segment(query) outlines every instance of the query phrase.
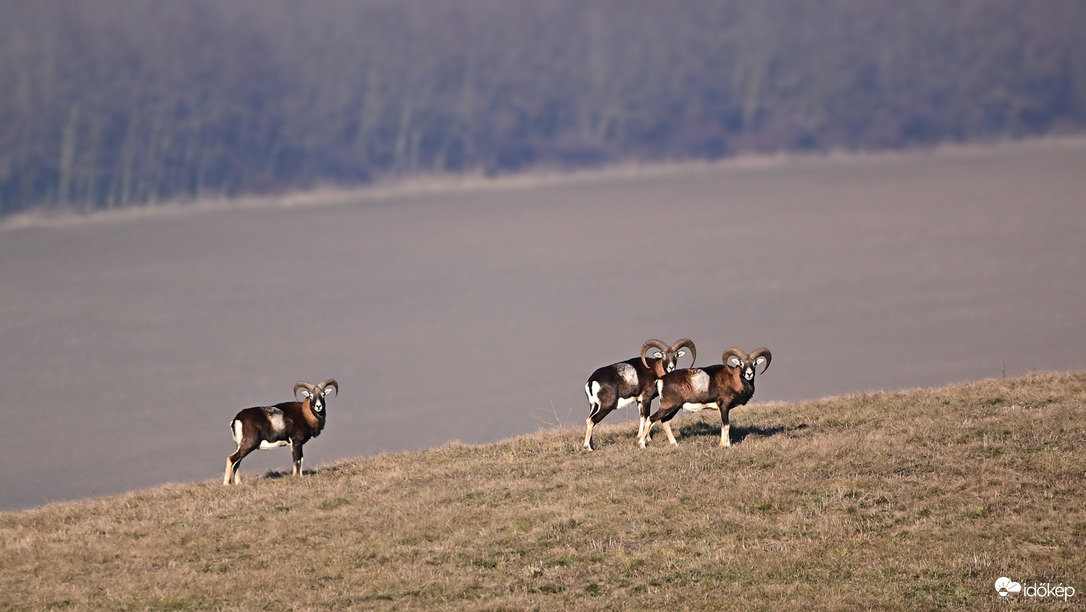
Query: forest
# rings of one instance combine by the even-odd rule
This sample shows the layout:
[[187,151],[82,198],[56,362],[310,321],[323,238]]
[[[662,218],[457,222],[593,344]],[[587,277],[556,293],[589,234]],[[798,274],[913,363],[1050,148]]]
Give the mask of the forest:
[[94,210],[175,201],[359,185],[390,177],[469,172],[493,175],[539,168],[577,168],[623,162],[704,159],[783,151],[875,150],[1081,132],[1086,124],[1086,4],[1078,0],[768,0],[686,0],[682,2],[639,0],[176,0],[5,0],[0,12],[0,216],[36,209]]

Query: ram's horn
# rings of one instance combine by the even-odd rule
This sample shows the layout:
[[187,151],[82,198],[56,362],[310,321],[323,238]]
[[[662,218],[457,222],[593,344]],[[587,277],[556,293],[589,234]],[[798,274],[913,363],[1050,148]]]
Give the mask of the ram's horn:
[[646,361],[645,356],[646,351],[651,347],[655,347],[662,351],[665,355],[672,348],[662,341],[657,339],[650,339],[644,343],[641,352],[641,360],[647,369],[649,366]]
[[303,381],[300,381],[294,385],[294,394],[297,399],[297,391],[302,388],[307,389],[311,395],[317,395],[318,393],[315,386],[311,383]]
[[756,361],[760,357],[766,357],[765,366],[762,371],[763,374],[768,368],[770,364],[772,358],[771,353],[769,349],[764,347],[760,347],[753,352],[750,356],[752,360]]
[[730,347],[723,352],[721,360],[726,365],[730,356],[734,356],[738,358],[741,362],[750,357],[744,351],[739,348],[735,347]]
[[680,348],[686,347],[690,349],[692,358],[691,367],[693,367],[696,360],[696,348],[692,340],[687,338],[683,338],[678,340],[671,346],[671,350],[677,353]]
[[339,387],[336,380],[331,378],[323,381],[316,386],[321,390],[322,394],[327,387],[333,387],[336,391],[336,396],[338,396]]

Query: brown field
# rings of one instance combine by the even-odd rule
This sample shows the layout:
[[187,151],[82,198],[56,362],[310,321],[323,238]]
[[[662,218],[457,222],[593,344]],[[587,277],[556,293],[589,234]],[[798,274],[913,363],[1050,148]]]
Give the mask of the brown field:
[[[715,415],[678,417],[675,449],[659,435],[645,451],[634,447],[631,423],[601,425],[597,452],[579,449],[579,429],[553,429],[482,446],[451,443],[435,449],[332,462],[303,478],[252,475],[236,488],[208,480],[0,515],[0,609],[205,610],[873,610],[1081,610],[1086,584],[1086,453],[1086,372],[1037,375],[925,390],[855,394],[814,401],[762,403],[734,411],[732,448],[715,449],[719,431]],[[1022,593],[999,597],[994,582],[1004,575],[1024,586]],[[1029,587],[1063,585],[1065,598],[1027,596]]]
[[[330,403],[328,429],[306,447],[307,467],[460,441],[480,444],[553,427],[581,429],[587,410],[582,384],[594,367],[633,356],[647,337],[695,339],[701,364],[714,363],[727,345],[771,347],[774,364],[759,380],[754,405],[881,389],[893,390],[1086,366],[1086,140],[1072,139],[886,155],[803,157],[611,170],[588,174],[451,182],[218,206],[167,207],[74,220],[8,220],[0,233],[0,375],[4,387],[5,459],[0,464],[0,509],[15,509],[169,483],[219,479],[232,444],[226,423],[241,407],[287,400],[294,381],[336,377],[343,393]],[[242,464],[243,479],[290,466],[288,450],[254,454]],[[636,417],[625,410],[604,421],[627,429]],[[620,435],[609,443],[631,451],[633,442]],[[832,503],[860,503],[827,490]],[[601,555],[611,545],[601,531]]]

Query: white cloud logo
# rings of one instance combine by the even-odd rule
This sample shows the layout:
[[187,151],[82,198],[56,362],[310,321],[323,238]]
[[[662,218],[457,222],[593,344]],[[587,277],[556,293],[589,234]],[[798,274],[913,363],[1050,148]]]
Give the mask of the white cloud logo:
[[995,583],[995,587],[1000,596],[1004,597],[1008,595],[1008,593],[1017,593],[1021,592],[1022,588],[1021,584],[1006,577],[1000,577]]

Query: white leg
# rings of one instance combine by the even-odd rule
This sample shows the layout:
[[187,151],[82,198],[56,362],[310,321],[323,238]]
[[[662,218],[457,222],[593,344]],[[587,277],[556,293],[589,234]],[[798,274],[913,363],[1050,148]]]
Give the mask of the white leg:
[[289,444],[292,451],[292,458],[294,463],[293,470],[293,475],[298,476],[302,475],[303,449],[302,443],[297,443],[293,440],[289,440]]
[[667,436],[671,445],[677,446],[677,442],[675,438],[671,429],[669,420],[662,423]]
[[647,420],[644,428],[639,437],[639,446],[642,448],[646,448],[646,440],[650,438],[650,434],[653,423],[651,420]]
[[722,447],[730,447],[730,425],[723,425],[721,429],[721,440],[719,446]]
[[239,445],[235,452],[228,456],[226,462],[226,468],[224,476],[224,484],[238,484],[239,480],[238,473],[241,460],[246,456],[240,453],[241,448],[239,443]]
[[586,432],[583,444],[584,448],[590,451],[594,449],[593,448],[591,442],[592,433],[594,426],[591,417],[586,419]]
[[[638,396],[637,404],[639,415],[639,424],[638,437],[640,441],[642,433],[648,425],[649,419],[648,411],[644,408],[645,404],[642,398]],[[651,441],[651,433],[646,436],[646,441]]]
[[645,441],[651,441],[651,429],[650,424],[649,417],[645,416],[640,418],[639,435],[639,440],[643,431],[648,433],[645,434]]

